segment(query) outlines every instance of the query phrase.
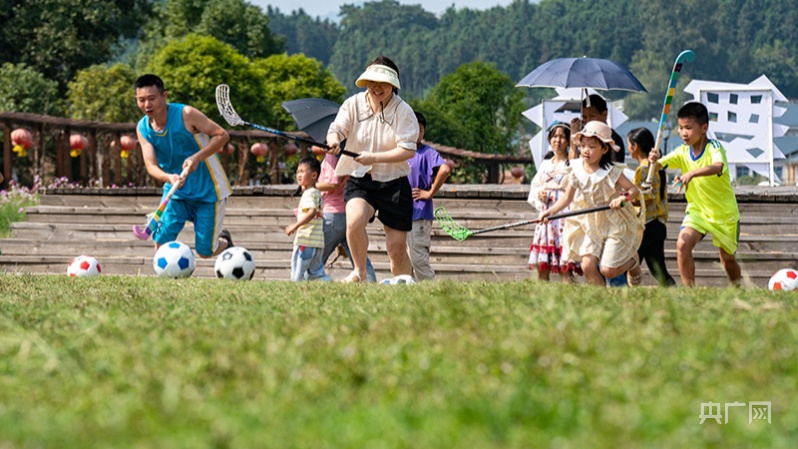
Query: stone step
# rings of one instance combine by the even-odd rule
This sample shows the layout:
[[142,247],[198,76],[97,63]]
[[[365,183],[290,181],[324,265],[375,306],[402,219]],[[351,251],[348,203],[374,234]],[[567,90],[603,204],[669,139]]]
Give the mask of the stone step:
[[[100,260],[101,264],[112,263],[116,274],[140,274],[142,266],[146,267],[150,262],[154,251],[151,242],[135,241],[110,241],[102,243],[75,245],[53,241],[0,240],[3,253],[0,266],[12,272],[23,264],[39,265],[39,261],[57,261],[55,269],[47,268],[43,272],[56,273],[75,256],[82,254],[90,255]],[[498,270],[505,276],[518,272],[512,278],[527,276],[527,251],[523,249],[490,248],[483,252],[467,247],[457,248],[433,247],[431,259],[434,268],[446,267],[445,272],[457,271],[452,267],[465,267],[465,273],[487,272],[492,274]],[[253,243],[246,245],[262,269],[290,266],[291,243]],[[786,254],[741,253],[737,255],[743,270],[754,269],[766,273],[773,273],[779,269],[789,267],[798,268],[794,256]],[[696,267],[700,271],[721,270],[716,249],[705,251],[697,250],[694,254]],[[374,264],[387,273],[389,266],[384,244],[370,246],[369,256]],[[666,261],[671,275],[678,275],[675,250],[666,250]],[[351,269],[347,258],[339,258],[334,264],[345,270]],[[212,261],[198,259],[199,264],[212,265]]]
[[[487,270],[481,266],[476,266],[449,264],[437,264],[435,267],[438,279],[462,281],[487,281],[534,280],[536,275],[530,270],[492,264]],[[22,256],[9,261],[9,256],[0,255],[0,275],[27,273],[34,274],[65,274],[71,257],[51,256]],[[99,261],[105,275],[113,275],[154,276],[151,258],[139,257],[114,257],[104,259]],[[280,261],[258,261],[254,280],[263,281],[287,281],[290,276],[290,262]],[[724,273],[720,268],[696,269],[697,285],[721,287],[728,285]],[[747,284],[759,287],[765,287],[772,271],[748,270],[744,268],[743,274]],[[213,260],[198,259],[194,277],[215,277],[213,270]],[[348,264],[337,264],[326,271],[335,280],[343,279],[350,271]],[[378,281],[390,277],[388,264],[384,262],[374,263]],[[644,268],[644,285],[653,285],[654,281]],[[577,278],[577,283],[584,283],[584,278]],[[557,276],[553,278],[558,281]]]
[[[97,241],[101,242],[114,241],[134,241],[131,224],[52,223],[18,222],[12,224],[12,238],[27,240],[63,240],[77,242]],[[533,226],[527,226],[491,232],[472,237],[462,243],[451,238],[436,225],[432,231],[432,238],[436,245],[442,246],[490,248],[528,248],[533,236]],[[746,227],[740,234],[740,250],[756,252],[780,252],[792,254],[798,253],[798,239],[795,234],[765,235],[758,235],[748,232],[750,228]],[[292,238],[285,235],[282,223],[278,224],[265,224],[261,226],[230,226],[229,228],[236,241],[245,242],[291,242]],[[375,244],[384,240],[384,233],[380,225],[372,224],[367,227],[370,241]],[[189,222],[179,237],[182,242],[190,243],[194,241],[193,226]],[[675,247],[675,240],[678,234],[678,229],[670,226],[666,247]],[[710,237],[698,244],[699,250],[712,248]]]

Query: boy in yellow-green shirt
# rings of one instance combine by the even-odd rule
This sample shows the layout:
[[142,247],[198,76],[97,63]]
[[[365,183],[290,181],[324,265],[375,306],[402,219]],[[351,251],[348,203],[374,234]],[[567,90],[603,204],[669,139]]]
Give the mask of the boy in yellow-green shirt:
[[686,286],[693,286],[695,282],[695,266],[692,251],[707,233],[712,233],[713,245],[719,248],[720,261],[732,285],[740,285],[741,271],[735,257],[739,240],[740,216],[730,178],[725,150],[718,141],[707,137],[709,118],[707,108],[699,102],[691,102],[684,105],[677,113],[679,133],[685,144],[661,159],[659,152],[652,151],[648,157],[652,165],[658,162],[665,168],[680,170],[682,174],[674,179],[683,186],[688,204],[677,242],[677,261],[682,284]]

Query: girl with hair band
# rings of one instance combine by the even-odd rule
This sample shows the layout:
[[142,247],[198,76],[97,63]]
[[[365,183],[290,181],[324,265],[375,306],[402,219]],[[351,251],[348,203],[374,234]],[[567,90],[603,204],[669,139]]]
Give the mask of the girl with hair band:
[[329,129],[327,139],[331,154],[340,154],[340,142],[347,139],[347,149],[360,154],[356,159],[342,154],[335,170],[335,176],[350,176],[343,191],[346,204],[346,236],[355,268],[342,282],[363,282],[366,278],[366,259],[369,243],[366,227],[376,216],[383,224],[392,275],[412,275],[412,265],[407,252],[406,237],[412,226],[413,197],[409,181],[410,167],[407,161],[415,154],[419,127],[414,111],[398,94],[400,88],[399,71],[395,63],[385,56],[379,56],[370,62],[355,84],[367,90],[349,98],[344,102]]
[[[665,170],[660,170],[657,176],[653,176],[650,191],[644,194],[645,206],[645,228],[641,244],[638,250],[639,260],[645,260],[649,270],[660,286],[666,287],[675,285],[675,281],[668,271],[665,263],[664,246],[667,235],[668,200],[667,183]],[[647,177],[650,166],[648,158],[650,151],[655,147],[655,139],[650,130],[641,127],[631,130],[627,136],[627,144],[631,157],[637,160],[639,164],[635,171],[634,180],[636,186],[641,186]]]
[[643,225],[630,202],[639,198],[639,191],[631,181],[624,176],[622,168],[612,163],[614,146],[611,129],[604,123],[594,121],[589,123],[572,138],[581,147],[580,160],[573,160],[568,174],[565,192],[555,204],[540,214],[541,219],[561,212],[572,203],[576,210],[609,204],[611,209],[565,218],[563,252],[564,258],[579,260],[587,282],[592,285],[605,286],[605,278],[612,278],[627,271],[629,285],[638,285],[641,281],[641,273],[637,253],[642,237]]
[[[551,149],[545,156],[535,176],[532,181],[528,201],[537,211],[542,212],[552,206],[563,194],[565,190],[565,179],[570,167],[570,162],[568,158],[568,151],[570,144],[570,127],[563,123],[557,123],[550,128],[548,134],[548,140]],[[537,224],[530,250],[528,262],[529,269],[537,271],[538,280],[545,281],[550,281],[550,273],[556,273],[560,275],[563,283],[573,283],[573,273],[582,274],[578,264],[574,261],[567,261],[562,259],[562,243],[565,220],[560,219],[547,222],[541,222]]]

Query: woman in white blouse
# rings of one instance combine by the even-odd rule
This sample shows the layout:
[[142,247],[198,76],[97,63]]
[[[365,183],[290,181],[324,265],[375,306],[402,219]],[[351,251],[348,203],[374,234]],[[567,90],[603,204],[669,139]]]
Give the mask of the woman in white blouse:
[[347,236],[355,268],[342,282],[360,282],[366,279],[366,259],[369,242],[365,226],[376,217],[383,223],[392,275],[412,275],[412,267],[406,248],[406,233],[412,229],[412,193],[407,177],[410,171],[407,161],[414,155],[419,128],[413,109],[397,95],[400,87],[398,66],[386,56],[379,56],[370,62],[355,84],[368,89],[349,98],[343,104],[328,131],[327,142],[333,155],[340,153],[340,142],[346,140],[346,149],[361,155],[355,159],[342,154],[335,172],[335,176],[350,176],[345,187],[344,196],[346,202]]

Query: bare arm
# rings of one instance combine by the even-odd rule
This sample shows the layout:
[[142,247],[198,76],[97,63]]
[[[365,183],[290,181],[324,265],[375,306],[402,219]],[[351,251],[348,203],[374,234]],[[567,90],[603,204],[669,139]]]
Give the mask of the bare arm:
[[216,154],[229,140],[229,135],[222,127],[210,119],[201,112],[190,106],[186,106],[183,110],[183,118],[186,129],[193,134],[203,133],[209,136],[210,140],[207,146],[188,158],[187,158],[182,167],[189,166],[189,173],[193,172],[201,162],[210,156]]
[[315,217],[317,213],[315,208],[313,209],[309,209],[299,216],[297,221],[293,224],[286,227],[285,231],[288,236],[293,234],[302,226],[308,223]]
[[716,162],[714,164],[684,173],[681,175],[676,177],[675,180],[677,182],[681,182],[686,191],[691,180],[696,177],[709,176],[717,175],[722,173],[724,165],[722,162]]
[[636,201],[639,197],[639,191],[635,185],[625,175],[621,175],[616,182],[616,189],[620,188],[626,192],[626,193],[614,199],[610,203],[610,207],[613,209],[621,208],[625,201]]
[[446,163],[438,167],[438,171],[429,191],[426,191],[415,187],[412,192],[414,200],[424,200],[431,199],[440,189],[451,173],[451,168]]
[[415,155],[415,151],[397,147],[397,148],[384,152],[379,153],[363,152],[355,161],[363,165],[372,165],[376,163],[393,163],[407,161]]
[[548,209],[540,213],[538,217],[542,219],[547,217],[558,213],[564,209],[572,202],[575,195],[575,189],[570,184],[566,187],[564,195],[560,197],[558,201]]

